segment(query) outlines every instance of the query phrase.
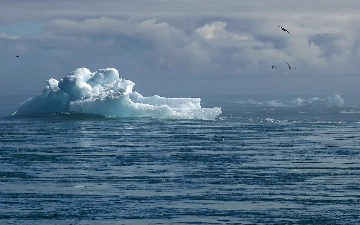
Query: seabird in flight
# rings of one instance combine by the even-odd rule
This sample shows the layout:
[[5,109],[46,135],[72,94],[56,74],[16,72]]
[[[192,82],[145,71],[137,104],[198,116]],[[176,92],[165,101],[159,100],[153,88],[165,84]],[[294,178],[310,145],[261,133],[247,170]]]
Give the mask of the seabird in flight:
[[292,69],[288,62],[284,61],[288,66],[289,69]]
[[[288,66],[289,69],[293,69],[292,68],[289,64],[288,62],[284,61]],[[295,67],[294,69],[296,69]]]
[[276,68],[276,66],[271,66],[272,69]]
[[285,28],[281,26],[277,26],[279,27],[284,31],[290,34],[290,32]]
[[15,56],[18,58],[21,56],[17,55]]

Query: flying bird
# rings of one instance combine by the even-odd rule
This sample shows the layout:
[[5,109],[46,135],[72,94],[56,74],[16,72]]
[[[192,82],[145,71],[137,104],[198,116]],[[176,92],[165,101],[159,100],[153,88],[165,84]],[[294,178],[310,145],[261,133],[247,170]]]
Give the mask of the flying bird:
[[[293,69],[292,68],[288,62],[284,61],[288,66],[289,69]],[[296,69],[295,67],[294,69]]]
[[276,66],[271,66],[272,69],[276,68]]
[[15,56],[18,58],[21,56],[17,55]]
[[281,30],[282,30],[290,34],[290,32],[285,28],[281,26],[277,26],[281,28]]
[[288,62],[284,61],[288,66],[289,69],[292,69]]

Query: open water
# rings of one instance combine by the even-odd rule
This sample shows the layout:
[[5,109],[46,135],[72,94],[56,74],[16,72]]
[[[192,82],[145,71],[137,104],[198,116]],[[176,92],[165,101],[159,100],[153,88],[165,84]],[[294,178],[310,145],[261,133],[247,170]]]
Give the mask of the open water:
[[57,114],[22,116],[9,116],[19,107],[19,97],[2,97],[0,117],[0,224],[198,224],[360,224],[360,97],[344,96],[345,104],[339,107],[316,104],[293,107],[265,104],[268,100],[237,96],[203,97],[203,106],[221,106],[223,113],[214,120],[178,120],[158,118],[109,118],[102,116],[78,114]]

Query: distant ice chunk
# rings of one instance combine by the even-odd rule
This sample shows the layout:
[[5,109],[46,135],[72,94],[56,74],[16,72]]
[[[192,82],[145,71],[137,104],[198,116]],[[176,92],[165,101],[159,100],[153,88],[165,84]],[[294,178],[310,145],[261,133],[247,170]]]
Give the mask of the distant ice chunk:
[[296,98],[294,99],[293,99],[290,105],[293,106],[303,106],[305,101],[301,98]]
[[255,101],[251,99],[244,101],[237,101],[236,103],[247,105],[275,107],[297,107],[304,106],[325,107],[340,107],[344,105],[345,100],[342,98],[337,94],[336,94],[332,97],[323,98],[315,97],[305,100],[301,98],[296,98],[291,101],[292,102],[285,101],[281,102],[278,100],[273,100],[261,102]]
[[335,94],[333,98],[329,97],[327,100],[328,104],[331,106],[335,106],[340,107],[344,105],[344,99],[339,96],[341,95]]
[[268,106],[273,107],[285,107],[287,106],[283,104],[274,100],[270,100],[272,101],[268,101],[267,104]]
[[344,105],[344,99],[339,96],[341,95],[336,94],[332,97],[328,97],[325,99],[320,98],[316,97],[312,98],[308,100],[307,101],[307,105],[321,106],[336,107],[340,107]]

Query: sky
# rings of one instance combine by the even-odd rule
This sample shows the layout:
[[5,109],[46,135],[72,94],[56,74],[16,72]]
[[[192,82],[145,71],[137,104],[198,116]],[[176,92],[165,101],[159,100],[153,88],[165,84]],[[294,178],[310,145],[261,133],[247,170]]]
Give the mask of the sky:
[[[41,93],[46,81],[51,78],[59,80],[72,71],[81,67],[89,68],[92,72],[104,68],[116,68],[120,73],[121,77],[135,82],[134,90],[145,96],[153,95],[195,97],[203,95],[351,95],[360,95],[360,0],[354,0],[175,0],[61,0],[0,0],[0,95],[37,95]],[[277,26],[285,27],[290,33],[285,32]],[[284,61],[288,62],[293,69],[289,69]]]

